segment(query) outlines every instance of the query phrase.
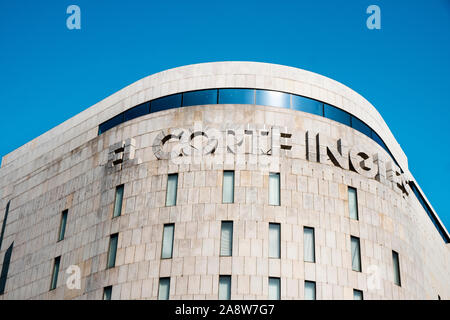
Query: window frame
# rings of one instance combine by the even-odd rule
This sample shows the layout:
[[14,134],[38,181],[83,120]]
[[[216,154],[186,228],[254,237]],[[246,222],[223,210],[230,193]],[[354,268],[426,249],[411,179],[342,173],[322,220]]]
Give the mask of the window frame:
[[[107,286],[103,288],[103,299],[101,300],[108,301],[112,300],[112,290],[113,286],[111,285],[109,286]],[[108,299],[105,299],[105,298],[108,293],[109,297]]]
[[[175,228],[175,223],[168,223],[163,225],[163,230],[161,248],[161,259],[163,260],[168,259],[172,259],[173,257],[174,238]],[[167,229],[165,229],[170,227],[172,227],[171,235],[171,239],[170,256],[166,257],[164,256],[165,242],[165,233]]]
[[[303,258],[304,262],[312,263],[316,263],[316,259],[315,244],[315,228],[306,226],[304,226],[303,231],[304,236],[303,239],[304,240],[303,243],[304,250],[303,251]],[[312,231],[312,251],[313,249],[312,256],[313,256],[312,261],[310,261],[306,260],[305,254],[306,250],[305,242],[306,230],[308,230]]]
[[[170,277],[161,277],[159,278],[158,287],[158,291],[157,300],[165,301],[170,300],[170,289],[171,281]],[[163,299],[160,298],[161,293],[161,289],[162,281],[167,281],[168,283],[168,285],[167,298]]]
[[[351,257],[352,271],[358,272],[362,272],[362,267],[361,250],[361,246],[360,239],[359,237],[351,236]],[[358,270],[356,270],[354,269],[353,260],[353,240],[357,241],[358,247],[357,246],[358,250],[359,261]]]
[[[235,171],[233,170],[225,170],[223,171],[222,184],[222,203],[225,204],[232,204],[236,202],[234,202],[235,194]],[[231,173],[232,175],[232,182],[231,186],[232,190],[231,193],[232,197],[231,202],[225,202],[224,198],[225,190],[225,180],[226,174],[230,174]]]
[[[172,207],[177,205],[177,200],[178,186],[179,174],[177,173],[172,173],[167,175],[166,194],[165,206],[168,207]],[[169,185],[170,177],[176,177],[176,180],[174,194],[173,204],[170,204],[169,201]]]
[[52,291],[56,289],[57,287],[58,280],[60,268],[61,260],[61,256],[57,256],[59,257],[55,257],[53,261],[53,265],[51,279],[50,287],[49,291]]
[[[268,277],[268,300],[281,300],[281,278],[279,277]],[[271,280],[274,281],[276,281],[278,288],[277,296],[279,297],[275,298],[276,299],[270,297],[270,290]]]
[[[317,288],[316,281],[306,280],[304,280],[304,300],[307,300],[312,301],[317,300]],[[306,294],[307,284],[312,285],[313,289],[314,289],[314,295],[313,299],[306,299]]]
[[[268,192],[269,194],[268,195],[269,205],[272,206],[281,206],[281,176],[280,172],[270,172],[269,175]],[[277,188],[278,195],[277,199],[278,199],[277,203],[273,203],[271,200],[271,195],[273,191],[271,187],[271,177],[275,177],[273,176],[278,177],[278,181]]]
[[68,216],[68,209],[64,209],[66,210],[63,210],[60,216],[60,223],[58,233],[58,238],[57,242],[63,241],[65,238],[66,229]]
[[[222,257],[231,257],[233,254],[233,245],[234,227],[234,222],[230,220],[225,220],[221,221],[221,228],[220,241],[219,256]],[[230,224],[231,226],[231,232],[230,243],[231,241],[230,250],[230,254],[228,255],[222,254],[222,250],[223,232],[223,228],[224,224]]]
[[[123,205],[124,193],[124,184],[123,184],[116,186],[115,191],[114,203],[113,210],[112,219],[114,219],[120,217],[122,214]],[[121,189],[122,189],[121,198],[121,203],[119,211],[119,212],[116,216],[116,210],[117,202],[118,190]]]
[[[107,264],[106,269],[111,269],[115,267],[116,265],[117,254],[119,237],[119,233],[114,233],[116,234],[111,234],[109,238],[109,243],[107,257]],[[112,241],[115,237],[115,243],[114,256],[114,260],[112,264],[109,262],[111,261],[112,247],[113,241]]]
[[[232,275],[219,275],[219,279],[218,294],[218,300],[231,300],[231,295],[232,279]],[[222,279],[226,279],[227,281],[227,285],[229,285],[227,295],[228,293],[228,298],[221,298],[220,294],[221,292],[220,288],[221,286],[221,281]]]
[[[349,214],[349,218],[356,221],[359,221],[359,216],[358,199],[358,193],[357,188],[356,188],[349,186],[348,187],[348,204]],[[354,191],[355,199],[355,207],[356,217],[352,217],[351,215],[350,200],[350,191],[352,190]]]
[[[393,279],[394,284],[400,287],[401,287],[401,275],[400,260],[398,252],[392,250],[392,254],[393,272]],[[396,281],[396,276],[398,277],[398,281]]]
[[[269,225],[269,235],[268,239],[269,241],[268,246],[269,251],[268,255],[269,259],[281,259],[281,224],[276,222],[270,222]],[[277,245],[278,256],[272,256],[271,253],[271,233],[270,235],[271,230],[271,226],[277,226],[278,233],[278,237],[277,241],[278,247]]]

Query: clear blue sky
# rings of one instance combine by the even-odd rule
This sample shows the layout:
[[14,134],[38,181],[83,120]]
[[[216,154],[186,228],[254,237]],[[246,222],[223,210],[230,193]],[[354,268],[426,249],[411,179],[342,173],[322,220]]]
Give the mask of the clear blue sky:
[[[450,203],[449,199],[450,163],[449,136],[450,116],[450,0],[409,1],[403,0],[370,1],[300,0],[252,1],[238,0],[216,1],[72,0],[34,1],[15,0],[0,2],[0,90],[2,117],[0,155],[4,155],[127,85],[148,75],[170,68],[188,64],[212,61],[235,60],[270,62],[306,69],[335,79],[360,93],[378,109],[408,157],[410,169],[449,230],[450,226]],[[81,7],[82,30],[71,31],[66,28],[66,8],[73,3]],[[381,30],[367,30],[366,25],[366,8],[373,3],[381,8]]]

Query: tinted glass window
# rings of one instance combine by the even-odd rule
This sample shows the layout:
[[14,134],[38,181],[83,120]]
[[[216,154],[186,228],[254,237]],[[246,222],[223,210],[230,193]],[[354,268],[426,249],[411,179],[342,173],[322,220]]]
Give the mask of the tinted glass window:
[[212,104],[217,104],[217,91],[218,90],[215,89],[211,90],[203,90],[199,91],[187,92],[183,94],[183,106],[203,105]]
[[227,275],[223,276],[219,276],[219,300],[230,300],[231,298],[231,276]]
[[124,114],[122,113],[105,122],[99,125],[99,134],[101,134],[114,127],[124,122]]
[[269,176],[269,205],[274,205],[279,206],[280,204],[280,174],[278,173],[270,173]]
[[269,300],[280,300],[281,292],[281,283],[280,278],[270,277],[269,280]]
[[277,107],[290,108],[290,94],[280,92],[272,91],[260,90],[256,90],[256,104],[259,105],[272,106]]
[[109,286],[104,288],[103,300],[111,300],[112,292],[112,286]]
[[149,113],[150,111],[150,103],[148,102],[135,107],[124,112],[124,121],[128,121],[144,115]]
[[304,227],[304,261],[307,262],[315,262],[315,243],[314,228],[306,227]]
[[334,107],[327,104],[325,104],[324,107],[324,115],[325,117],[343,124],[350,126],[350,114],[340,109]]
[[323,105],[321,102],[311,99],[295,95],[292,95],[292,108],[295,110],[301,111],[318,115],[323,116]]
[[160,278],[159,286],[158,299],[161,300],[169,300],[170,294],[170,278]]
[[371,137],[371,128],[368,126],[363,122],[357,118],[353,116],[352,117],[352,126],[353,128],[369,137]]
[[305,281],[304,286],[305,286],[304,291],[304,299],[307,300],[316,300],[316,286],[315,282],[311,281]]
[[219,104],[254,104],[255,102],[255,90],[251,89],[220,89],[219,92]]
[[380,136],[374,131],[372,129],[372,139],[376,141],[375,142],[379,144],[384,150],[386,150],[387,153],[391,154],[391,153],[387,147],[384,143],[383,140],[381,140]]
[[233,203],[234,201],[234,171],[224,171],[223,178],[223,195],[222,200],[223,198],[223,203]]
[[156,99],[151,102],[151,112],[156,112],[173,108],[176,108],[181,107],[181,99],[182,95],[180,94],[176,94],[172,95]]

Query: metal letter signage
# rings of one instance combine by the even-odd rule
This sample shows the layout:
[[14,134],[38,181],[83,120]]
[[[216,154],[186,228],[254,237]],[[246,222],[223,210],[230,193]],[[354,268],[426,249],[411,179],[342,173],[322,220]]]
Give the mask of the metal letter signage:
[[[188,160],[189,157],[214,156],[218,150],[224,153],[225,163],[230,159],[228,155],[235,157],[230,160],[237,162],[242,161],[253,164],[257,161],[272,165],[279,165],[277,159],[282,155],[290,157],[293,145],[292,134],[284,127],[259,128],[249,124],[243,127],[228,128],[221,131],[209,128],[203,129],[200,124],[196,123],[193,129],[173,129],[169,131],[161,131],[154,140],[152,148],[155,157],[159,160],[172,160],[176,164],[181,164],[180,159]],[[409,191],[408,180],[392,160],[385,161],[379,153],[372,153],[364,146],[356,145],[349,148],[343,139],[334,140],[320,132],[306,131],[304,138],[306,150],[305,158],[309,161],[333,165],[343,169],[353,171],[367,178],[376,180],[386,185],[391,184],[398,190],[408,195]],[[113,163],[120,161],[120,155],[112,159]]]

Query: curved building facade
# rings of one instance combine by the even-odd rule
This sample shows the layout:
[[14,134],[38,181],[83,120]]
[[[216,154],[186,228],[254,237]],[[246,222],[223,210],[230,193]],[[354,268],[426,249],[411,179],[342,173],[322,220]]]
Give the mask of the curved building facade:
[[450,299],[450,255],[449,234],[409,170],[407,158],[379,113],[369,102],[346,86],[320,75],[291,67],[256,62],[218,62],[185,66],[161,72],[138,81],[93,106],[4,157],[0,171],[0,260],[1,266],[0,299]]

